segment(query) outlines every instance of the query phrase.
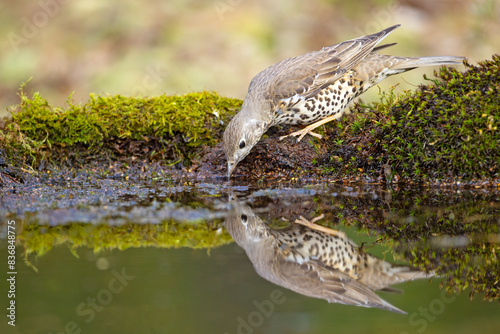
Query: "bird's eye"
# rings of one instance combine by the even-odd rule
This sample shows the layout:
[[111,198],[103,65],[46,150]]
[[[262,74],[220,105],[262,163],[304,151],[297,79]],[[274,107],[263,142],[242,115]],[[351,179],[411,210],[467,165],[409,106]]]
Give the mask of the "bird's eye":
[[247,215],[243,214],[244,215],[240,215],[242,216],[240,217],[242,222],[245,223],[247,220]]
[[239,147],[241,149],[243,149],[246,145],[245,141],[243,139],[241,142],[240,140]]

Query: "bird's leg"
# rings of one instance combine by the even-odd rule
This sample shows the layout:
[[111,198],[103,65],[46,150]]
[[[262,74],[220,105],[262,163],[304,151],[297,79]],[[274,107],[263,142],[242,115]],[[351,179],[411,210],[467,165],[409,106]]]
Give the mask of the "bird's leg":
[[328,234],[340,237],[341,238],[346,238],[346,234],[344,232],[335,230],[315,223],[317,221],[325,217],[322,213],[321,215],[309,221],[302,216],[299,216],[298,220],[297,218],[294,223],[303,225],[312,229],[318,231]]
[[314,132],[310,131],[313,129],[306,131],[309,126],[306,127],[288,135],[282,136],[279,139],[280,141],[290,136],[294,136],[295,137],[299,136],[299,138],[297,139],[297,143],[298,142],[307,134],[311,135],[319,139],[322,139],[323,136]]
[[[300,130],[299,130],[287,135],[279,137],[279,139],[280,141],[290,136],[294,136],[295,137],[299,136],[299,139],[298,137],[297,142],[298,142],[307,134],[311,135],[319,139],[322,139],[323,136],[314,132],[310,131],[314,128],[311,128],[309,131],[308,128],[312,125],[310,125],[306,127]],[[313,125],[316,123],[312,124]]]
[[279,140],[282,140],[287,137],[292,136],[297,137],[298,135],[297,142],[298,142],[307,134],[309,134],[320,139],[322,138],[322,135],[312,132],[314,129],[333,120],[340,118],[342,116],[342,112],[339,112],[335,114],[319,121],[309,125],[302,129],[285,136],[280,137]]

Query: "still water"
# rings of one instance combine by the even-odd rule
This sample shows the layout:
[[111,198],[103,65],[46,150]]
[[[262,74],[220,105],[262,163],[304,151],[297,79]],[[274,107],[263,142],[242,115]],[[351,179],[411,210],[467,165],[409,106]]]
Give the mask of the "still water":
[[[34,188],[20,186],[15,192],[5,193],[1,200],[1,249],[7,278],[8,221],[16,221],[15,298],[8,297],[9,285],[2,279],[0,294],[4,311],[11,299],[15,299],[15,327],[9,325],[7,316],[1,321],[1,333],[382,333],[498,333],[500,325],[498,245],[500,238],[500,190],[468,189],[408,189],[376,185],[346,186],[331,184],[254,185],[217,182],[161,182],[142,184],[116,180],[102,180],[97,183],[82,183],[69,188],[63,185]],[[294,222],[302,220],[318,224],[307,227]]]

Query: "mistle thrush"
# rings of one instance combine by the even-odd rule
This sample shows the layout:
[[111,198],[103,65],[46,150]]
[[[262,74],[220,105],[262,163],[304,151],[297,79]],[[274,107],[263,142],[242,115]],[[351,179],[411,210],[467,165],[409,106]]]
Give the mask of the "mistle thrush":
[[417,270],[413,270],[406,266],[394,265],[363,251],[342,232],[333,230],[302,219],[297,221],[289,227],[282,229],[271,229],[246,205],[233,201],[234,208],[226,218],[225,223],[227,229],[233,238],[245,251],[258,274],[270,282],[307,296],[324,299],[331,303],[337,303],[367,307],[374,307],[400,313],[406,313],[395,307],[377,295],[373,290],[399,291],[390,285],[416,279],[434,276]]
[[341,117],[346,106],[355,98],[390,75],[401,73],[422,66],[432,66],[448,64],[459,64],[465,58],[450,56],[426,57],[400,57],[381,54],[377,52],[396,43],[377,46],[385,37],[400,25],[395,25],[377,33],[351,40],[279,62],[256,75],[250,83],[246,97],[240,111],[229,123],[224,133],[224,148],[228,165],[227,174],[229,178],[237,164],[245,157],[270,127],[278,124],[309,125],[303,129],[291,134],[301,140],[307,133],[320,138],[321,136],[312,132],[314,128]]

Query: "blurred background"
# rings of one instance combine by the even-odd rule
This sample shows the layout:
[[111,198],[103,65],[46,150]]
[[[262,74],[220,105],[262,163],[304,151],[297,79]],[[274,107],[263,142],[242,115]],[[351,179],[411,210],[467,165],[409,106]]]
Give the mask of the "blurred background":
[[[399,1],[377,0],[346,1],[336,0],[283,1],[255,0],[160,0],[134,1],[130,0],[86,1],[50,0],[29,1],[3,0],[0,5],[0,35],[0,115],[7,115],[6,109],[19,101],[17,95],[20,84],[32,78],[25,91],[39,91],[52,105],[63,106],[71,92],[74,102],[86,102],[89,93],[146,96],[187,93],[192,91],[213,90],[229,97],[244,98],[250,80],[260,71],[282,59],[295,56],[349,39],[376,32],[396,23],[403,25],[385,40],[399,44],[384,52],[404,56],[459,55],[468,57],[473,63],[499,52],[500,6],[498,0],[403,0]],[[424,73],[432,74],[432,69],[424,69],[391,78],[380,85],[383,90],[398,83],[398,89],[412,89],[424,81],[422,77]],[[377,98],[378,91],[375,87],[364,97],[364,101]]]

